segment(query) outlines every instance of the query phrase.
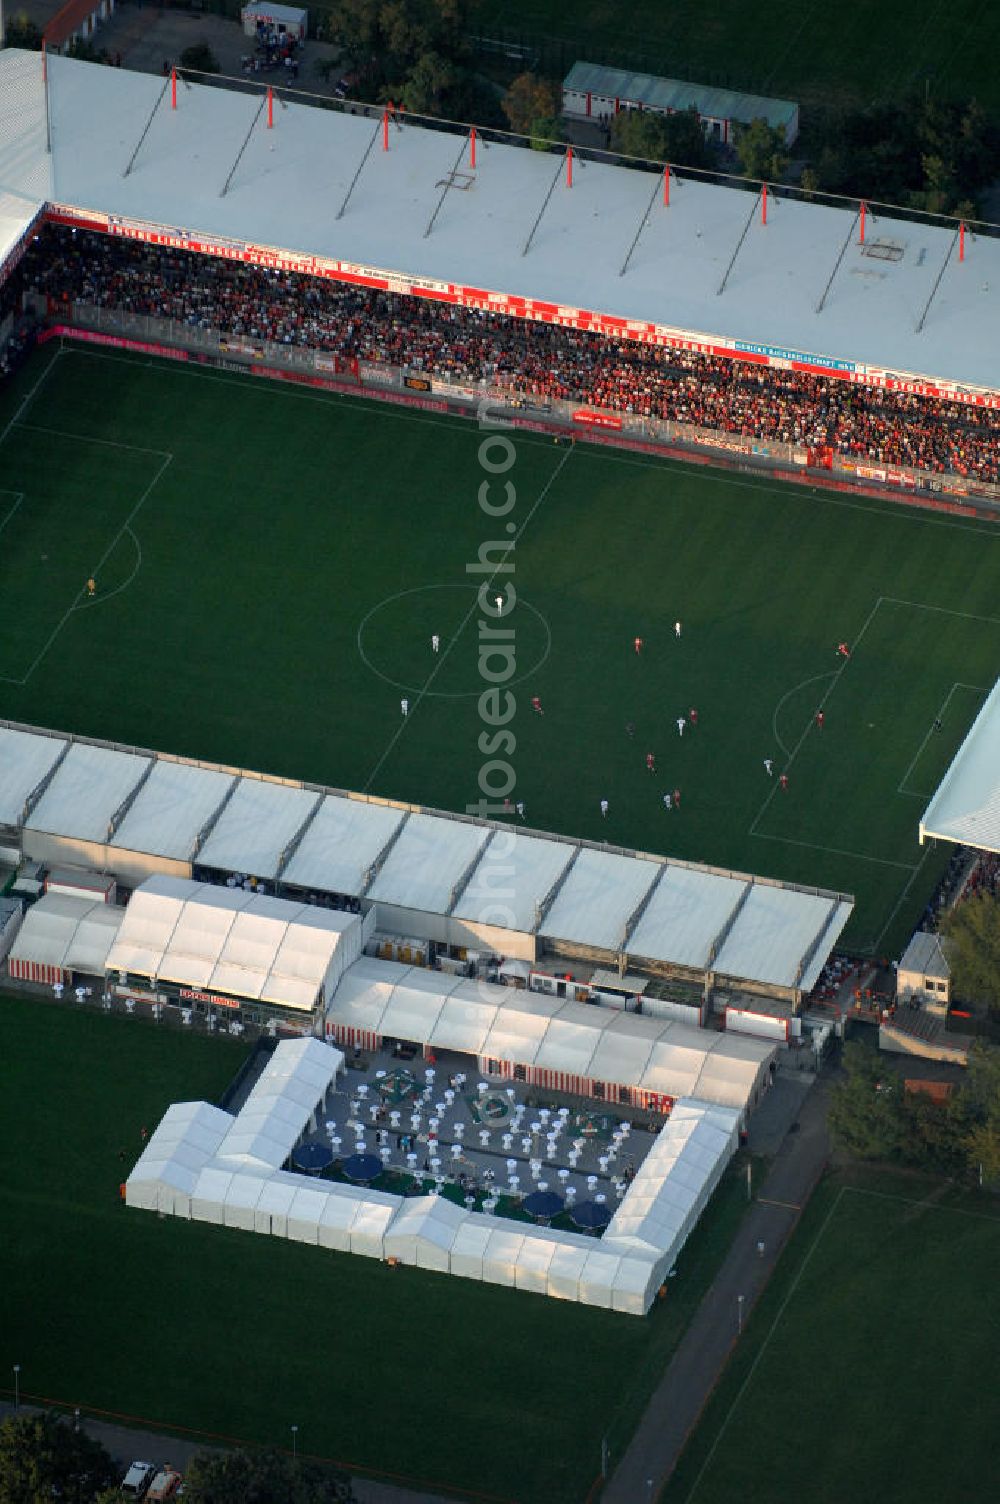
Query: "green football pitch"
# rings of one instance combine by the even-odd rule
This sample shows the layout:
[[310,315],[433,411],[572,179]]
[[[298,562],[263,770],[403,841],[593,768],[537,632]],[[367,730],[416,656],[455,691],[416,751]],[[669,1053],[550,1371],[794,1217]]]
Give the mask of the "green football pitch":
[[[581,1504],[600,1467],[602,1436],[617,1459],[735,1235],[746,1207],[744,1162],[732,1165],[681,1255],[666,1299],[643,1320],[518,1291],[218,1227],[125,1209],[117,1187],[140,1153],[142,1126],[154,1127],[171,1101],[216,1099],[247,1053],[236,1043],[32,999],[0,997],[0,1228],[0,1395],[10,1398],[12,1366],[19,1363],[21,1398],[125,1418],[139,1428],[290,1449],[293,1424],[302,1453],[469,1501],[528,1504]],[[171,1459],[167,1441],[158,1460]]]
[[[577,57],[710,83],[725,80],[730,87],[810,103],[863,105],[879,99],[900,99],[916,88],[945,98],[976,98],[991,111],[1000,110],[1000,77],[994,64],[1000,45],[1000,8],[988,0],[861,0],[717,0],[708,7],[700,0],[635,0],[626,6],[599,0],[579,0],[570,14],[560,0],[482,0],[476,25],[480,35],[527,42],[566,38],[565,60],[568,67]],[[563,53],[541,44],[542,63],[556,64]]]
[[662,1504],[779,1504],[792,1498],[834,1504],[850,1499],[895,1504],[931,1499],[953,1504],[994,1493],[996,1432],[1000,1419],[1000,1363],[995,1336],[999,1316],[995,1273],[1000,1257],[1000,1216],[988,1198],[947,1192],[941,1182],[923,1186],[909,1178],[885,1175],[873,1184],[850,1185],[835,1175],[816,1193],[662,1498]]
[[[461,811],[481,798],[478,576],[467,571],[485,545],[512,541],[517,711],[510,759],[528,825],[854,893],[858,907],[844,940],[860,951],[887,953],[902,942],[932,888],[945,854],[916,844],[920,813],[1000,670],[1000,617],[995,588],[1000,532],[988,525],[867,499],[515,433],[512,480],[517,499],[505,521],[490,520],[478,505],[480,436],[471,423],[241,377],[72,349],[40,352],[4,398],[0,419],[0,714],[10,719]],[[677,788],[682,806],[667,813],[661,797]]]

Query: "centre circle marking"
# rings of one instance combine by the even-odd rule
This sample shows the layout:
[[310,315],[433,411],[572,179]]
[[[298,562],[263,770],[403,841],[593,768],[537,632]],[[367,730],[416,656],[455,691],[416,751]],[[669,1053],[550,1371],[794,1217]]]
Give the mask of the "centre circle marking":
[[453,590],[470,591],[477,596],[479,587],[474,585],[451,583],[441,583],[410,588],[388,596],[371,608],[361,621],[357,630],[356,639],[359,655],[367,668],[377,677],[387,684],[408,694],[449,699],[478,698],[485,688],[510,688],[523,682],[540,671],[551,653],[552,635],[547,619],[538,609],[522,597],[518,597],[515,609],[525,609],[539,621],[544,634],[544,648],[536,662],[527,670],[501,685],[494,686],[486,683],[477,688],[463,691],[449,691],[410,684],[395,678],[379,669],[366,652],[364,641],[365,631],[374,617],[385,608],[409,596],[422,594],[431,590]]

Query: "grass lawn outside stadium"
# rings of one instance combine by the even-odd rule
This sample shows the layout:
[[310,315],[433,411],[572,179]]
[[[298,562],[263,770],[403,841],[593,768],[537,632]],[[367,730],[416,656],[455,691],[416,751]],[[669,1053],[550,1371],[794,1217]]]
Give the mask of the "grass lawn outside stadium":
[[[479,509],[479,433],[471,423],[170,364],[52,347],[38,353],[0,403],[0,714],[10,719],[460,811],[481,798],[477,576],[466,572],[482,544],[508,536]],[[904,944],[947,855],[916,844],[917,819],[1000,670],[1000,613],[994,592],[1000,533],[987,523],[696,467],[516,433],[514,570],[517,667],[516,790],[530,826],[854,893],[858,906],[843,943],[862,952],[890,954]],[[763,769],[766,756],[790,773],[787,793]],[[694,706],[700,719],[679,737],[675,720]],[[661,795],[678,787],[683,805],[668,814]]]
[[21,1397],[122,1414],[148,1429],[188,1428],[254,1444],[287,1446],[295,1423],[301,1452],[441,1490],[527,1504],[580,1504],[599,1469],[603,1434],[616,1460],[735,1234],[746,1204],[744,1164],[731,1167],[680,1258],[668,1298],[642,1320],[520,1292],[227,1229],[128,1210],[119,1203],[118,1184],[141,1150],[140,1129],[154,1126],[171,1101],[218,1097],[246,1054],[245,1045],[22,997],[0,997],[0,1058],[5,1062],[0,1105],[0,1226],[8,1230],[0,1254],[0,1369],[9,1376],[19,1362]]
[[942,1183],[913,1176],[859,1170],[830,1176],[816,1192],[662,1497],[663,1504],[778,1504],[793,1497],[833,1504],[849,1499],[894,1504],[933,1499],[949,1504],[986,1497],[995,1473],[995,1438],[1000,1418],[1000,1364],[995,1337],[1000,1313],[995,1273],[1000,1257],[1000,1211],[994,1198],[946,1190]]

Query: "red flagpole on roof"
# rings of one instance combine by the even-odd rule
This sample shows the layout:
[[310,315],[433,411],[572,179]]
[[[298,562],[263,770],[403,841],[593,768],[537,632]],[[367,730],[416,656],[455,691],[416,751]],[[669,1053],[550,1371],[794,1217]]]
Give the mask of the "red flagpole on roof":
[[762,184],[762,224],[766,226],[767,222],[767,186],[766,182]]
[[476,132],[474,125],[471,129],[470,142],[470,166],[474,171],[476,167],[476,143],[477,139]]
[[866,214],[867,208],[866,202],[862,200],[860,206],[860,242],[863,246],[865,242]]
[[573,160],[573,155],[572,146],[567,147],[567,155],[566,159],[567,167],[567,175],[566,182],[568,188],[572,188],[573,180],[573,172],[572,168]]
[[383,129],[382,133],[383,137],[382,143],[383,147],[383,151],[388,151],[389,147],[389,119],[388,108],[383,113],[382,125]]
[[177,110],[177,78],[176,69],[171,69],[171,109]]
[[670,168],[668,163],[664,168],[664,195],[663,202],[665,207],[669,206],[670,202]]
[[268,85],[267,94],[267,125],[268,129],[273,128],[273,88]]
[[960,222],[959,245],[959,259],[962,263],[965,258],[965,226],[964,222]]

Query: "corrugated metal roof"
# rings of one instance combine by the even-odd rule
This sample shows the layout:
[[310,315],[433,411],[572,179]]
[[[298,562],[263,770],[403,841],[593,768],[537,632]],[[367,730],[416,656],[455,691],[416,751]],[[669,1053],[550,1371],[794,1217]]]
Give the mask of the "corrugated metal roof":
[[939,934],[918,930],[912,937],[899,964],[899,971],[904,972],[912,972],[936,978],[949,978],[950,968]]
[[694,108],[703,117],[749,123],[756,118],[765,118],[770,126],[784,128],[797,115],[798,105],[793,101],[732,91],[726,89],[577,61],[564,80],[564,90],[594,94],[667,112],[679,112]]

